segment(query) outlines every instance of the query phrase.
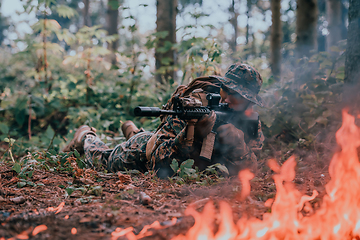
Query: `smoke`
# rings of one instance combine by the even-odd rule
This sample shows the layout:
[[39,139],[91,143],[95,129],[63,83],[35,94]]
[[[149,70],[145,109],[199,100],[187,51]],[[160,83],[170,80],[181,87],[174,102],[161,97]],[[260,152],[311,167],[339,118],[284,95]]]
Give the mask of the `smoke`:
[[360,81],[359,83],[360,77],[358,81],[356,78],[356,80],[349,83],[344,84],[343,91],[343,100],[341,104],[341,108],[343,108],[348,109],[350,114],[356,117],[356,122],[359,126],[360,120],[359,122],[360,110],[360,93],[359,95],[360,89]]
[[[323,168],[327,166],[330,160],[332,155],[336,149],[335,133],[341,125],[341,111],[345,105],[343,100],[345,95],[350,96],[356,96],[356,91],[350,95],[344,93],[344,63],[343,46],[339,46],[340,50],[335,54],[326,52],[322,52],[314,54],[308,58],[296,59],[293,55],[289,54],[287,58],[283,59],[282,77],[281,81],[270,84],[259,93],[268,105],[265,109],[256,108],[262,121],[264,134],[266,138],[264,148],[261,154],[261,159],[267,159],[271,157],[284,160],[292,155],[296,155],[300,161],[307,161],[309,165],[316,167]],[[349,103],[353,97],[350,97]]]

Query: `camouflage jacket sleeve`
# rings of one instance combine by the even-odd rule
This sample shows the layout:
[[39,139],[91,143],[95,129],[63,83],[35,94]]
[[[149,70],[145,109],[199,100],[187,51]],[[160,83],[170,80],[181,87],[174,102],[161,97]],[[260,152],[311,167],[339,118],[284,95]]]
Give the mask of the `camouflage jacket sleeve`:
[[[242,159],[249,157],[250,156],[254,154],[252,153],[258,154],[261,149],[262,149],[264,140],[265,138],[261,129],[261,122],[259,119],[258,126],[258,134],[257,138],[246,141],[246,137],[245,140],[244,146],[238,145],[236,153],[231,155],[237,155],[231,157],[239,157]],[[238,154],[242,153],[241,156]]]
[[258,137],[247,142],[245,138],[241,143],[239,143],[235,145],[237,147],[229,148],[226,152],[225,157],[231,165],[233,165],[234,169],[237,171],[247,168],[251,169],[254,172],[256,172],[257,164],[257,159],[258,159],[257,155],[260,151],[262,148],[263,143],[264,139],[264,136],[261,130],[261,124],[259,120],[258,127]]
[[175,117],[168,116],[163,126],[158,130],[155,143],[151,157],[151,162],[156,164],[161,162],[162,163],[166,163],[167,161],[171,161],[174,157],[182,159],[185,159],[189,157],[189,152],[190,148],[186,147],[185,141],[186,133],[186,126],[187,126],[186,122]]

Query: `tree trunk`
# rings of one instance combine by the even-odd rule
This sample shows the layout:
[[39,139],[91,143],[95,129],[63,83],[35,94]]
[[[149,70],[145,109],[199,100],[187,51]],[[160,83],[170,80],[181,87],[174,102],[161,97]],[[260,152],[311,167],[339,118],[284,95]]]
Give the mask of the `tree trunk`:
[[[107,32],[108,30],[108,35],[113,35],[118,34],[118,31],[117,26],[118,28],[119,12],[118,10],[119,6],[119,0],[109,0],[108,3],[107,17],[108,23],[108,27]],[[110,42],[109,48],[112,52],[111,57],[111,62],[114,66],[116,63],[116,59],[115,52],[117,51],[118,45],[118,41],[116,40],[111,43]]]
[[346,60],[345,61],[345,77],[344,81],[347,83],[359,83],[360,79],[360,0],[349,0],[349,11],[348,16],[349,22],[347,38]]
[[342,39],[347,39],[347,28],[346,23],[348,19],[348,10],[342,2],[341,7],[341,13],[342,17],[341,32]]
[[233,54],[237,52],[237,46],[238,28],[238,24],[237,19],[239,15],[235,9],[235,0],[232,0],[232,3],[229,9],[229,11],[232,17],[231,16],[230,22],[233,27],[234,31],[234,35],[233,39],[230,44],[230,46],[232,50]]
[[255,59],[257,57],[257,53],[256,42],[255,34],[253,32],[251,36],[252,37],[251,48],[251,53]]
[[341,30],[342,22],[342,7],[341,0],[327,0],[326,5],[326,10],[328,26],[329,33],[327,36],[327,51],[330,52],[331,45],[332,46],[336,45],[336,43],[342,39],[342,28]]
[[318,13],[317,0],[298,0],[297,3],[296,34],[297,34],[296,41],[296,57],[301,58],[305,56],[309,57],[311,53],[309,52],[317,48],[317,23]]
[[91,25],[91,21],[89,12],[90,0],[85,0],[83,1],[84,5],[84,16],[83,14],[84,19],[83,17],[84,22],[84,26],[86,26],[90,27]]
[[246,44],[250,43],[249,42],[249,23],[251,8],[252,4],[251,6],[251,0],[247,0],[247,13],[246,11],[247,18],[246,33]]
[[281,20],[280,18],[281,0],[271,0],[272,23],[271,30],[271,67],[272,73],[274,77],[276,80],[280,80],[281,76],[281,53],[282,31]]
[[[7,30],[9,26],[7,22],[7,17],[4,17],[0,11],[0,46],[1,44],[5,38],[4,31],[6,28]],[[2,1],[0,0],[0,9],[3,9],[1,8],[2,6]]]
[[[163,82],[164,79],[166,83],[171,79],[175,80],[175,76],[173,68],[176,62],[175,52],[171,45],[176,44],[176,24],[177,4],[177,0],[157,0],[157,22],[156,20],[157,28],[157,32],[161,32],[165,31],[168,33],[166,37],[159,39],[159,43],[155,50],[156,68],[157,72],[156,79],[159,82]],[[164,52],[164,48],[168,50]]]

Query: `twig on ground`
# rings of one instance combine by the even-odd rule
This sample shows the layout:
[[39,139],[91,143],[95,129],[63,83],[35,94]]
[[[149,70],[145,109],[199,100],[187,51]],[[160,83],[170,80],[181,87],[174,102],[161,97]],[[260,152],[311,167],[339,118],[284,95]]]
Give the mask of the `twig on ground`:
[[304,130],[303,129],[300,124],[301,122],[301,120],[300,120],[298,125],[301,130],[305,133],[307,134],[308,133]]
[[210,199],[211,198],[203,198],[205,199],[201,199],[190,204],[190,206],[192,206],[196,209],[198,209],[204,206]]

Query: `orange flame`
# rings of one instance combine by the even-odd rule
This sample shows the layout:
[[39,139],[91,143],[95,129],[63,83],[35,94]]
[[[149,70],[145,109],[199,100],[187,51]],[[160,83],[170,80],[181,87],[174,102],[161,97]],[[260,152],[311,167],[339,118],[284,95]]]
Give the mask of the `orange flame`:
[[34,236],[43,231],[47,230],[47,226],[45,225],[40,225],[36,227],[35,228],[32,233],[33,237]]
[[33,229],[33,227],[31,227],[26,230],[18,234],[14,237],[13,238],[9,238],[8,240],[12,240],[23,239],[21,240],[29,239],[29,235],[30,235]]
[[124,235],[128,237],[129,240],[128,234],[133,232],[132,231],[134,230],[133,227],[131,227],[124,229],[120,228],[116,228],[114,232],[111,233],[111,240],[115,240],[122,236],[124,236]]
[[[229,204],[225,202],[220,202],[219,213],[217,217],[214,205],[210,202],[206,204],[201,214],[191,207],[184,212],[194,217],[195,223],[186,234],[177,236],[172,240],[198,240],[202,239],[225,240],[268,239],[272,240],[289,239],[302,240],[329,239],[360,239],[360,166],[357,149],[360,145],[360,128],[355,125],[355,118],[343,110],[343,124],[336,134],[336,139],[342,150],[334,155],[329,166],[330,181],[326,186],[326,194],[320,209],[314,212],[309,202],[319,194],[314,190],[312,196],[302,195],[295,187],[293,182],[295,175],[295,157],[291,157],[280,167],[274,159],[269,161],[269,167],[276,173],[273,177],[277,190],[275,198],[266,202],[268,206],[272,205],[271,212],[263,214],[263,220],[242,216],[235,225],[232,218],[232,212]],[[248,187],[249,176],[239,175],[242,185]],[[300,211],[306,208],[314,213],[309,216],[304,216]],[[219,224],[218,230],[214,233],[214,227],[216,219]],[[241,194],[248,195],[248,188]]]
[[252,108],[251,107],[247,109],[244,111],[244,114],[248,117],[252,116],[252,115],[254,112]]
[[63,208],[65,204],[65,202],[61,202],[58,207],[54,208],[55,207],[49,207],[48,206],[47,211],[56,211],[55,214],[58,214]]
[[127,240],[135,240],[143,238],[149,236],[153,235],[152,234],[149,230],[154,229],[163,229],[173,225],[176,224],[177,220],[177,218],[173,217],[175,218],[172,218],[170,225],[164,226],[161,225],[159,221],[156,221],[149,225],[145,225],[138,235],[135,235],[133,232],[134,228],[133,227],[129,227],[125,229],[120,228],[116,228],[114,232],[111,233],[111,239],[114,240],[118,238],[118,237],[125,236],[129,239]]
[[77,235],[77,229],[76,228],[72,228],[71,230],[71,234],[75,235],[76,233]]
[[250,180],[254,178],[254,174],[248,169],[246,169],[241,171],[240,171],[238,176],[240,181],[241,181],[242,185],[242,189],[240,197],[241,202],[242,201],[246,199],[246,197],[250,195],[251,188],[250,184]]

